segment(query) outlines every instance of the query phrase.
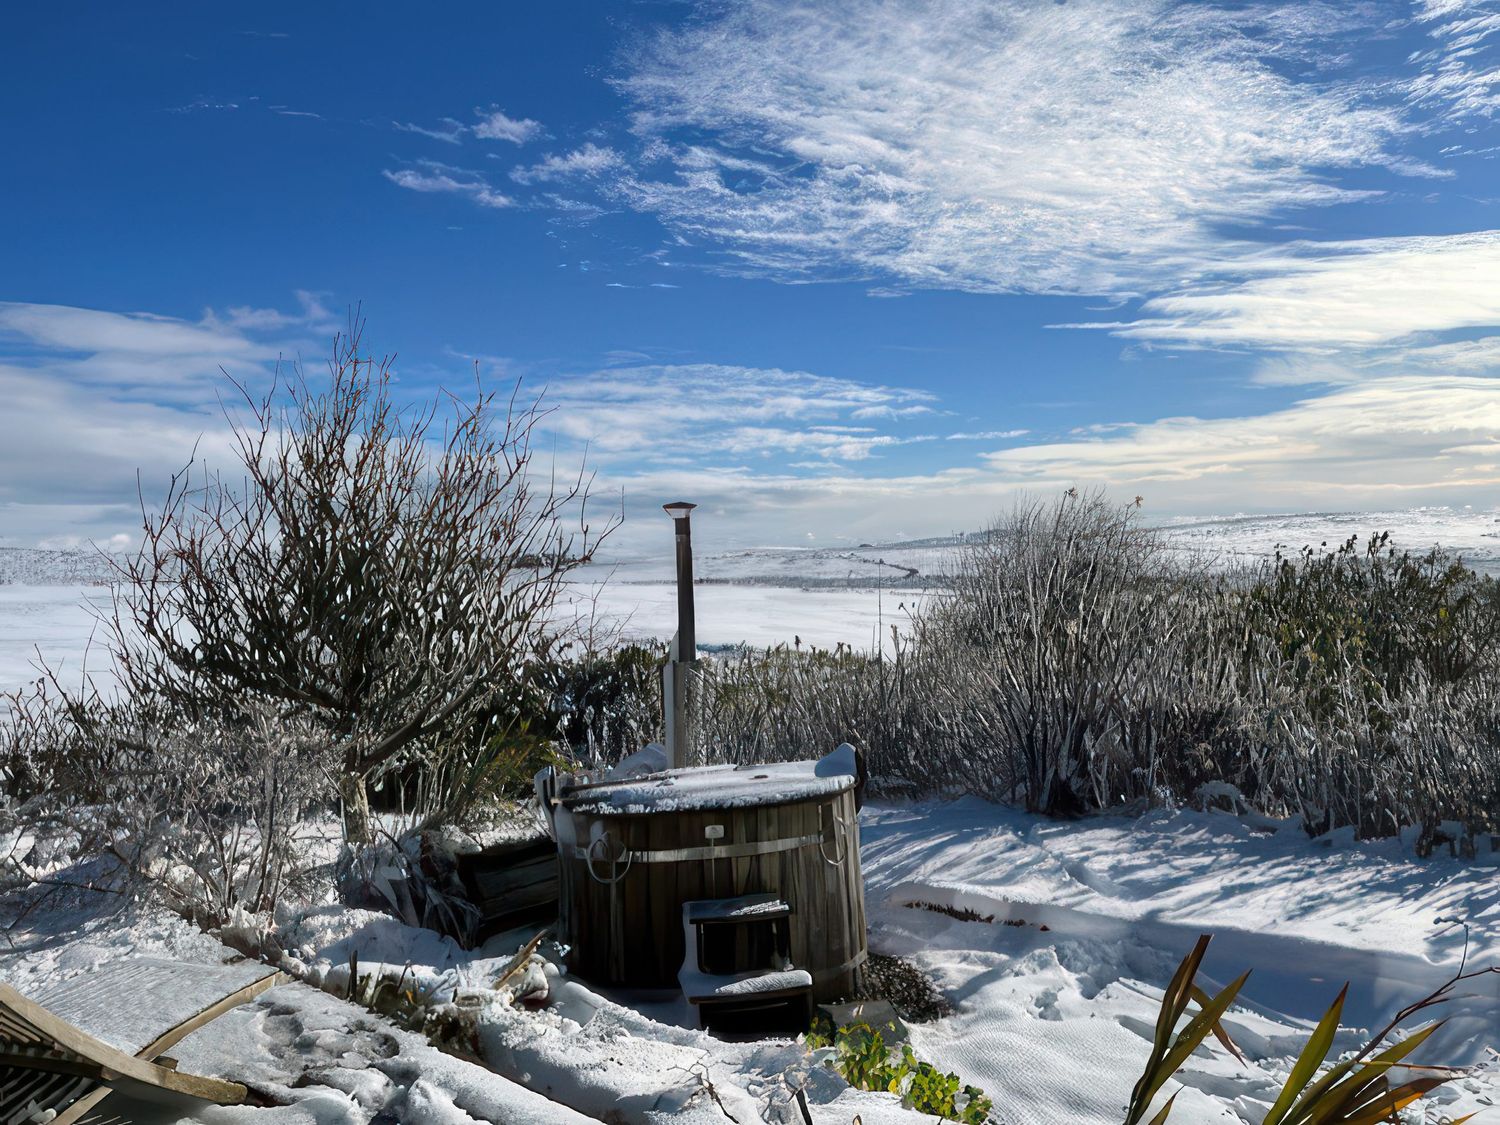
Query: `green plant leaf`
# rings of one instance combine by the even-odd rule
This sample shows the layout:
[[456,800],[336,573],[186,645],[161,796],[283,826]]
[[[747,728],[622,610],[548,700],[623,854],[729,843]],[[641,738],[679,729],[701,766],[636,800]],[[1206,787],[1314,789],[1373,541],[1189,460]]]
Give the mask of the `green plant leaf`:
[[1279,1096],[1263,1121],[1263,1125],[1281,1125],[1299,1096],[1311,1081],[1327,1056],[1338,1028],[1349,985],[1346,983],[1331,1006],[1327,1010],[1300,1054]]
[[1175,1092],[1167,1101],[1159,1112],[1152,1119],[1149,1125],[1164,1125],[1168,1118],[1176,1098],[1177,1094]]

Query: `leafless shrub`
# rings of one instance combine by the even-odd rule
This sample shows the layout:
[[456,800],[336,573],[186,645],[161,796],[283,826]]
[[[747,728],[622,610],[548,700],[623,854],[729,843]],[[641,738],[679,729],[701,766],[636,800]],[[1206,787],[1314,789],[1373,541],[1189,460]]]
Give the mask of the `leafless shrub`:
[[70,823],[83,835],[79,851],[113,862],[134,886],[151,886],[185,914],[218,925],[238,911],[265,911],[321,858],[298,833],[341,803],[346,839],[367,846],[374,836],[367,786],[392,775],[415,799],[413,829],[458,816],[512,774],[529,774],[531,749],[543,732],[526,730],[538,681],[558,642],[547,615],[566,578],[599,541],[587,524],[588,479],[581,474],[560,482],[533,463],[531,439],[541,406],[476,390],[467,402],[443,393],[421,408],[402,408],[392,400],[392,362],[363,356],[358,324],[336,343],[326,383],[315,384],[294,367],[269,392],[225,413],[239,464],[232,475],[197,459],[172,480],[159,507],[142,500],[143,546],[117,569],[118,585],[102,631],[118,691],[64,690],[53,675],[0,703],[0,770],[8,803],[29,817]]
[[[496,704],[519,694],[549,644],[547,614],[566,576],[598,542],[585,521],[588,480],[581,475],[560,485],[532,466],[531,438],[540,407],[477,390],[471,402],[443,395],[420,409],[401,409],[391,400],[391,361],[363,358],[358,325],[336,343],[326,386],[315,387],[295,369],[286,385],[258,400],[245,396],[245,416],[228,415],[243,476],[238,482],[196,463],[174,478],[160,511],[145,511],[143,548],[123,569],[108,641],[129,696],[160,701],[191,718],[260,706],[297,717],[334,749],[349,838],[370,838],[367,783],[418,755],[439,764],[502,731],[510,713]],[[446,786],[444,799],[461,803],[472,786]]]
[[[179,714],[102,698],[87,688],[79,697],[33,692],[10,714],[8,746],[26,752],[31,781],[47,783],[21,809],[33,834],[41,826],[73,835],[73,856],[92,861],[101,884],[120,891],[148,889],[203,926],[222,926],[238,913],[270,911],[284,892],[302,883],[319,863],[330,861],[305,837],[309,817],[324,805],[331,765],[327,741],[306,723],[264,711],[207,717],[185,724]],[[46,857],[17,857],[16,874],[47,883]],[[95,746],[108,750],[108,768],[102,770]]]

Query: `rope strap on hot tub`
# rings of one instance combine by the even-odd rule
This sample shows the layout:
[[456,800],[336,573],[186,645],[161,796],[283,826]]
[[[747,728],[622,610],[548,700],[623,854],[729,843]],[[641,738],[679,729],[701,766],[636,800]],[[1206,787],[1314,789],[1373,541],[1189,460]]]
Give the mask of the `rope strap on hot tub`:
[[839,965],[826,967],[811,972],[815,983],[821,983],[831,978],[845,974],[864,965],[868,959],[868,952],[864,949],[860,949],[851,957]]
[[[771,854],[822,844],[823,835],[818,833],[803,836],[716,846],[699,846],[675,849],[663,849],[639,851],[627,850],[625,854],[631,863],[675,863],[687,861],[740,858]],[[589,862],[588,849],[575,846],[572,850],[573,858]]]

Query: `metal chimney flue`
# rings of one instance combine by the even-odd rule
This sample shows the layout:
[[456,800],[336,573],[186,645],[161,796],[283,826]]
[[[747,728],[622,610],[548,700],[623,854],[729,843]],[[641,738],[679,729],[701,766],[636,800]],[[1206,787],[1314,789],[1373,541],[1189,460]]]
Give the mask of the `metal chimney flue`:
[[666,742],[672,768],[684,768],[690,764],[691,746],[690,713],[691,671],[696,659],[696,641],[690,515],[696,505],[686,502],[673,502],[662,506],[674,523],[678,618],[678,626],[663,679],[663,705]]

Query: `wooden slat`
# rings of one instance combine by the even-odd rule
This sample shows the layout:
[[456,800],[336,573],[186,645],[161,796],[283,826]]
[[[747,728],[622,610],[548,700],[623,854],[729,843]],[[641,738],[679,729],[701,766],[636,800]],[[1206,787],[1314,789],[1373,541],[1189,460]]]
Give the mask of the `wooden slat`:
[[[92,1092],[93,1080],[55,1072],[30,1070],[25,1068],[9,1068],[0,1072],[0,1119],[8,1122],[17,1118],[32,1102],[43,1110],[50,1109],[60,1111],[54,1122]],[[93,1099],[88,1105],[94,1104],[98,1099]]]
[[145,1060],[132,1057],[80,1031],[7,985],[0,984],[0,1005],[35,1028],[62,1049],[98,1065],[111,1079],[123,1077],[151,1087],[182,1093],[223,1104],[239,1104],[248,1093],[242,1084],[165,1070]]
[[481,911],[486,914],[505,912],[514,912],[557,901],[558,893],[556,884],[538,884],[532,886],[519,888],[506,894],[503,898],[486,899],[481,907]]
[[[49,1125],[80,1125],[90,1110],[111,1093],[109,1086],[100,1086],[85,1093],[49,1123]],[[102,1119],[88,1118],[87,1120],[93,1122]],[[119,1120],[112,1118],[104,1120]]]
[[507,871],[477,872],[473,879],[474,890],[482,901],[503,896],[515,890],[543,884],[556,885],[558,878],[555,861],[546,865],[531,865]]
[[286,974],[279,971],[251,983],[225,996],[196,1015],[163,1034],[140,1051],[136,1057],[143,1060],[152,1060],[194,1031],[226,1012],[249,1001],[264,992],[290,979]]

